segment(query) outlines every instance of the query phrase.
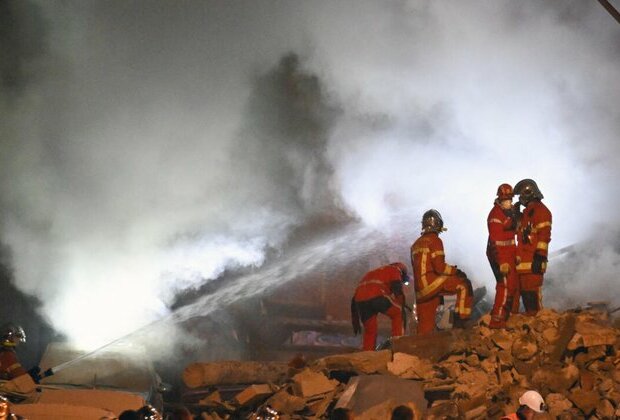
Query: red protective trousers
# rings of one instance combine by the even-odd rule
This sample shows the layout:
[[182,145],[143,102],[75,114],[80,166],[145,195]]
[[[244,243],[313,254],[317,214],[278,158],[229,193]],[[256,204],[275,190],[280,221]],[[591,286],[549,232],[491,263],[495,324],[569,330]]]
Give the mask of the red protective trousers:
[[[548,208],[539,200],[535,200],[528,203],[522,214],[517,233],[517,267],[519,291],[527,315],[535,315],[542,307],[542,291],[543,277],[547,267],[548,246],[551,239],[552,215]],[[538,270],[534,269],[536,255],[544,259]],[[517,300],[513,307],[513,312],[518,312],[519,304]]]
[[499,328],[504,326],[513,306],[513,302],[518,300],[518,281],[516,273],[516,262],[515,223],[510,215],[504,212],[497,201],[488,216],[487,221],[489,236],[487,246],[487,256],[496,280],[496,291],[494,304],[491,314],[491,327]]
[[473,292],[471,283],[467,278],[458,276],[456,267],[445,262],[443,243],[436,232],[425,232],[417,239],[411,247],[411,256],[414,278],[414,285],[416,293],[416,305],[418,320],[418,334],[427,334],[433,331],[435,326],[435,312],[443,295],[458,295],[454,314],[461,319],[470,319],[473,300]]
[[363,345],[363,350],[374,350],[376,346],[377,330],[377,315],[381,313],[389,317],[392,325],[392,336],[400,336],[404,334],[403,321],[403,304],[405,304],[405,297],[402,290],[395,295],[394,285],[401,285],[401,271],[393,263],[370,271],[364,275],[355,291],[354,300],[364,328]]
[[[363,323],[364,330],[363,341],[363,350],[368,351],[373,351],[376,347],[376,342],[378,331],[378,325],[377,314],[374,314]],[[402,309],[393,305],[391,307],[382,313],[388,316],[391,320],[391,333],[393,337],[399,336],[403,336],[403,326]]]
[[417,328],[417,335],[429,334],[434,331],[435,327],[436,312],[441,300],[441,296],[446,295],[452,295],[456,294],[457,298],[455,312],[455,316],[459,316],[462,320],[470,317],[473,300],[471,283],[466,279],[452,275],[446,277],[445,281],[437,288],[430,298],[425,298],[416,302],[416,309],[418,321]]

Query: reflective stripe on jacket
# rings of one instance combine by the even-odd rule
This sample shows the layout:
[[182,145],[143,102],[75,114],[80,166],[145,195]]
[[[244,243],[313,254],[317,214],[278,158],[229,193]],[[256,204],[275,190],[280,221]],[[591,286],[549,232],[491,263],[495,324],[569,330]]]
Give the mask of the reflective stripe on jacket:
[[445,262],[445,256],[443,243],[436,232],[429,232],[421,235],[414,243],[411,248],[411,257],[413,269],[414,283],[417,298],[420,299],[429,296],[441,286],[446,279],[446,275],[451,275],[456,273],[456,267]]

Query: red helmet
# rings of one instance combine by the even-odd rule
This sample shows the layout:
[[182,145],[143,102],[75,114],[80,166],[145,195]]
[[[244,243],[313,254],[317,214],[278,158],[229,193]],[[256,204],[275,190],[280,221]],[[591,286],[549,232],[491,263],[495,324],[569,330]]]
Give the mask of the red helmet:
[[504,183],[499,186],[497,192],[497,198],[500,200],[506,200],[510,199],[511,201],[514,196],[514,194],[512,186],[508,184]]

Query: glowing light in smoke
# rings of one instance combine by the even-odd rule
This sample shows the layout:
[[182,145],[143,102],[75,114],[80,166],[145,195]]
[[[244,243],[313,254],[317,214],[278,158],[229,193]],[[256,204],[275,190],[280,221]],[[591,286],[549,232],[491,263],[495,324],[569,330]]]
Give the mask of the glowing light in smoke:
[[[168,307],[177,291],[197,287],[234,267],[265,267],[206,300],[215,306],[230,303],[242,288],[244,296],[299,274],[292,261],[308,270],[330,264],[336,249],[342,259],[385,247],[376,237],[377,232],[401,231],[415,239],[422,211],[432,207],[441,211],[450,230],[444,235],[448,259],[466,268],[478,284],[494,285],[484,252],[487,214],[498,184],[530,177],[538,181],[554,214],[552,249],[586,238],[598,223],[615,220],[615,205],[603,205],[614,192],[610,180],[617,180],[619,71],[614,23],[594,5],[547,5],[537,1],[459,2],[416,1],[389,3],[357,0],[353,2],[304,2],[284,6],[252,1],[235,6],[212,4],[189,10],[170,5],[151,11],[146,4],[131,3],[126,9],[98,4],[51,6],[41,1],[50,28],[49,51],[25,67],[39,73],[14,103],[0,102],[2,239],[12,248],[17,285],[42,299],[44,313],[56,327],[84,346],[97,346],[168,314]],[[320,220],[342,220],[359,219],[358,231],[333,230],[343,237],[309,245],[301,252],[286,249],[290,233]],[[269,71],[290,51],[305,53],[302,69],[287,75]],[[332,102],[324,107],[311,107],[322,95],[300,95],[315,82]],[[575,7],[578,24],[567,22],[558,7]],[[283,260],[271,267],[265,256],[266,249],[279,250]],[[254,85],[258,82],[281,81],[282,91]],[[278,119],[259,113],[271,109]],[[234,16],[236,25],[220,24]],[[293,135],[298,124],[308,130]],[[327,108],[330,118],[317,118]]]

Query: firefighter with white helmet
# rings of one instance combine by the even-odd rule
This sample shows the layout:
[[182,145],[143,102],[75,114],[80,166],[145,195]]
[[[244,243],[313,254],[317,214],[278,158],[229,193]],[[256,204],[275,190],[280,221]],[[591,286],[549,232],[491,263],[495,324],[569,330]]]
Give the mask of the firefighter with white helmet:
[[418,334],[430,334],[435,328],[435,313],[444,295],[457,295],[455,311],[454,327],[461,328],[465,326],[465,321],[471,317],[471,313],[473,298],[473,291],[471,281],[467,278],[466,274],[455,266],[446,263],[442,239],[438,235],[445,230],[442,217],[437,210],[432,209],[425,212],[422,218],[422,229],[421,236],[411,245],[411,257],[413,269],[416,298],[416,306],[418,322]]
[[519,406],[516,412],[502,417],[502,420],[529,420],[534,418],[535,414],[545,412],[547,408],[543,398],[537,391],[531,390],[527,390],[519,399]]

